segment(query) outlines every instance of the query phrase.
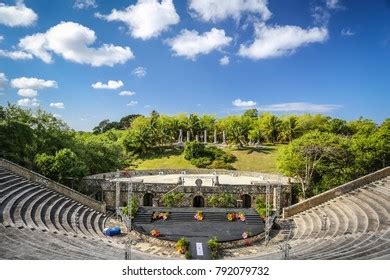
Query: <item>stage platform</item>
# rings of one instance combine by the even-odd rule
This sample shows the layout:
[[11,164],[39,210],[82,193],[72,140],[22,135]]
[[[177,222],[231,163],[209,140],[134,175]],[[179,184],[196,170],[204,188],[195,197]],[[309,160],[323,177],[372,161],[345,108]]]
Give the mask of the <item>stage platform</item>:
[[[250,232],[252,236],[257,235],[263,232],[265,227],[264,223],[254,209],[222,208],[165,208],[141,207],[138,212],[134,222],[134,229],[140,232],[147,234],[153,229],[159,230],[161,234],[160,239],[176,241],[182,237],[191,238],[197,238],[208,239],[216,236],[220,242],[232,241],[242,239],[242,235],[245,231]],[[232,212],[244,212],[246,217],[246,222],[237,220],[232,222],[227,220],[226,215]],[[166,220],[151,221],[152,215],[155,211],[164,212],[171,212],[170,217]],[[196,221],[194,217],[197,211],[204,211],[204,221]]]

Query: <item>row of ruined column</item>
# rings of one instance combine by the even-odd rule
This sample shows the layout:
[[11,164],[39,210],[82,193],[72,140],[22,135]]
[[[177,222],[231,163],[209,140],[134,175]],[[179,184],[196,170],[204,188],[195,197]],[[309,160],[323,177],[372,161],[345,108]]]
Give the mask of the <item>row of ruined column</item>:
[[[183,131],[181,128],[179,131],[179,135],[178,142],[179,144],[184,142],[183,137]],[[208,137],[207,130],[204,130],[204,134],[203,141],[204,143],[208,143]],[[222,136],[222,144],[226,145],[226,135],[225,131],[223,131]],[[191,140],[191,135],[190,131],[187,131],[186,140],[186,142],[190,142]],[[214,144],[218,144],[217,137],[217,130],[214,130]],[[195,141],[198,142],[199,142],[199,134],[195,135]]]

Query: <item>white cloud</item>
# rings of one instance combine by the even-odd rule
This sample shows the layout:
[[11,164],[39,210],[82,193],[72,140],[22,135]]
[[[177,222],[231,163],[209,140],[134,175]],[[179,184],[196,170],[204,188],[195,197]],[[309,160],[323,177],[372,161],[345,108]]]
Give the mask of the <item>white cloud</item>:
[[126,105],[129,106],[134,106],[138,104],[138,102],[136,101],[131,101]]
[[146,76],[147,72],[145,67],[139,67],[135,68],[132,72],[132,75],[134,75],[139,78],[142,78]]
[[30,89],[25,89],[23,88],[18,90],[18,95],[24,97],[35,97],[39,94],[38,93],[36,90]]
[[60,55],[66,60],[82,64],[88,64],[95,67],[106,66],[112,66],[116,64],[122,64],[135,57],[129,47],[122,47],[109,44],[103,44],[100,48],[89,47],[95,42],[97,38],[94,31],[80,24],[72,22],[63,22],[51,28],[45,33],[39,33],[22,38],[19,43],[19,47],[23,50],[32,54],[47,63],[53,63],[52,52]]
[[9,6],[3,3],[0,3],[0,24],[2,24],[11,27],[16,27],[20,26],[23,27],[30,26],[36,22],[38,18],[37,14],[31,9],[26,7],[22,1],[16,1],[16,6]]
[[5,74],[4,73],[0,73],[0,90],[4,89],[6,87],[8,80]]
[[4,40],[4,36],[0,35],[0,42]]
[[136,94],[135,92],[131,91],[123,91],[118,94],[121,96],[132,96]]
[[215,0],[190,0],[189,7],[190,11],[192,15],[199,18],[204,21],[209,21],[216,22],[221,21],[227,18],[231,17],[237,20],[239,19],[243,13],[247,13],[260,14],[262,20],[265,21],[269,19],[272,15],[267,6],[268,2],[267,0],[231,0],[227,1]]
[[348,28],[343,28],[341,31],[341,35],[344,36],[353,36],[356,34]]
[[31,54],[23,51],[9,51],[0,49],[0,57],[6,57],[15,60],[23,60],[32,59],[33,57]]
[[56,102],[58,103],[50,103],[50,107],[60,109],[64,109],[65,107],[64,108],[64,103],[60,102]]
[[98,82],[94,84],[92,84],[92,87],[95,89],[104,89],[115,90],[120,88],[124,85],[122,81],[120,80],[116,81],[110,80],[106,83],[108,84],[103,84],[102,82]]
[[20,77],[21,78],[12,79],[11,81],[11,85],[13,88],[24,89],[33,89],[38,90],[36,89],[53,88],[57,88],[58,86],[57,82],[52,80],[46,80],[34,78]]
[[311,112],[324,113],[332,111],[338,109],[342,107],[341,105],[329,104],[317,104],[302,102],[296,102],[294,103],[288,103],[274,104],[261,106],[257,108],[260,111],[264,111],[285,112]]
[[252,107],[256,106],[256,102],[252,101],[242,101],[241,99],[237,99],[232,102],[233,106],[238,107]]
[[224,65],[223,66],[229,65],[230,61],[229,57],[225,55],[226,56],[224,56],[219,60],[220,64],[220,65]]
[[139,38],[144,40],[159,36],[162,32],[167,30],[172,25],[179,23],[180,19],[178,14],[177,14],[172,0],[138,0],[137,4],[128,6],[125,10],[119,10],[113,9],[109,15],[103,15],[96,12],[95,16],[110,22],[111,21],[119,21],[125,23],[128,27],[131,34],[134,38]]
[[37,99],[35,98],[29,99],[31,98],[24,98],[19,100],[18,99],[17,104],[18,106],[27,107],[38,107],[40,105]]
[[342,7],[339,4],[339,0],[326,0],[326,6],[330,9],[336,9]]
[[284,26],[267,26],[262,23],[255,23],[255,38],[254,42],[248,45],[242,44],[240,45],[239,54],[241,56],[250,58],[256,60],[277,57],[291,54],[298,48],[306,45],[310,43],[322,42],[328,39],[328,32],[326,28],[320,28],[316,27],[308,29],[302,29],[301,27],[288,25]]
[[170,45],[173,52],[175,56],[183,56],[189,59],[195,60],[198,55],[203,54],[207,54],[215,50],[219,50],[226,46],[228,46],[232,40],[232,38],[225,35],[225,31],[221,29],[212,28],[211,31],[200,34],[194,30],[190,31],[186,29],[182,30],[179,35],[166,41]]
[[79,9],[96,8],[97,6],[96,1],[94,0],[76,0],[73,6],[74,8]]

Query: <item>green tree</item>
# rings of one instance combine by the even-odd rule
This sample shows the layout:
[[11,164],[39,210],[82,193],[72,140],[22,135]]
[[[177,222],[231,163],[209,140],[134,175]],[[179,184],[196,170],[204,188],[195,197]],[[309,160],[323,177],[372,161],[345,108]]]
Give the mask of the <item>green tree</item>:
[[69,149],[63,149],[56,152],[55,156],[51,156],[44,153],[42,154],[38,154],[35,159],[35,162],[39,170],[42,174],[60,182],[63,182],[65,178],[70,177],[75,177],[79,178],[85,176],[87,173],[87,168],[84,163],[80,160],[74,152]]
[[280,150],[277,161],[278,169],[286,175],[288,176],[295,177],[300,183],[303,199],[312,194],[313,182],[313,178],[323,167],[325,163],[330,161],[335,162],[335,158],[341,157],[345,154],[344,152],[345,146],[340,144],[342,142],[342,137],[329,133],[314,131],[306,134],[287,145]]
[[123,143],[127,151],[142,154],[146,154],[150,148],[154,146],[156,143],[155,130],[151,126],[151,119],[144,117],[137,117],[134,121],[132,126],[127,132],[124,136]]

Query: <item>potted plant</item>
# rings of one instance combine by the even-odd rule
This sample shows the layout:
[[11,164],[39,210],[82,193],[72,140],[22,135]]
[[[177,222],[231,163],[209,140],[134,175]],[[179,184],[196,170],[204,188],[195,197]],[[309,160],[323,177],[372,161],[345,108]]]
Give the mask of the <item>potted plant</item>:
[[207,243],[209,248],[211,252],[211,256],[213,259],[217,259],[220,247],[220,243],[219,245],[217,237],[214,237],[207,241]]
[[151,236],[155,237],[157,237],[155,238],[160,237],[160,231],[156,229],[154,229],[150,231]]
[[197,211],[197,212],[194,216],[194,218],[198,221],[202,221],[204,218],[203,211]]
[[177,241],[176,246],[176,250],[181,254],[185,254],[188,250],[189,244],[188,240],[184,237],[183,237]]
[[251,240],[248,238],[252,235],[251,234],[249,231],[245,231],[244,233],[243,231],[242,238],[244,239],[244,243],[246,246],[250,246],[251,244]]
[[243,212],[239,212],[237,216],[239,218],[237,219],[241,219],[239,220],[245,222],[246,218],[244,213]]
[[235,215],[234,217],[234,213],[228,213],[227,216],[227,220],[231,222],[232,221],[234,221]]

